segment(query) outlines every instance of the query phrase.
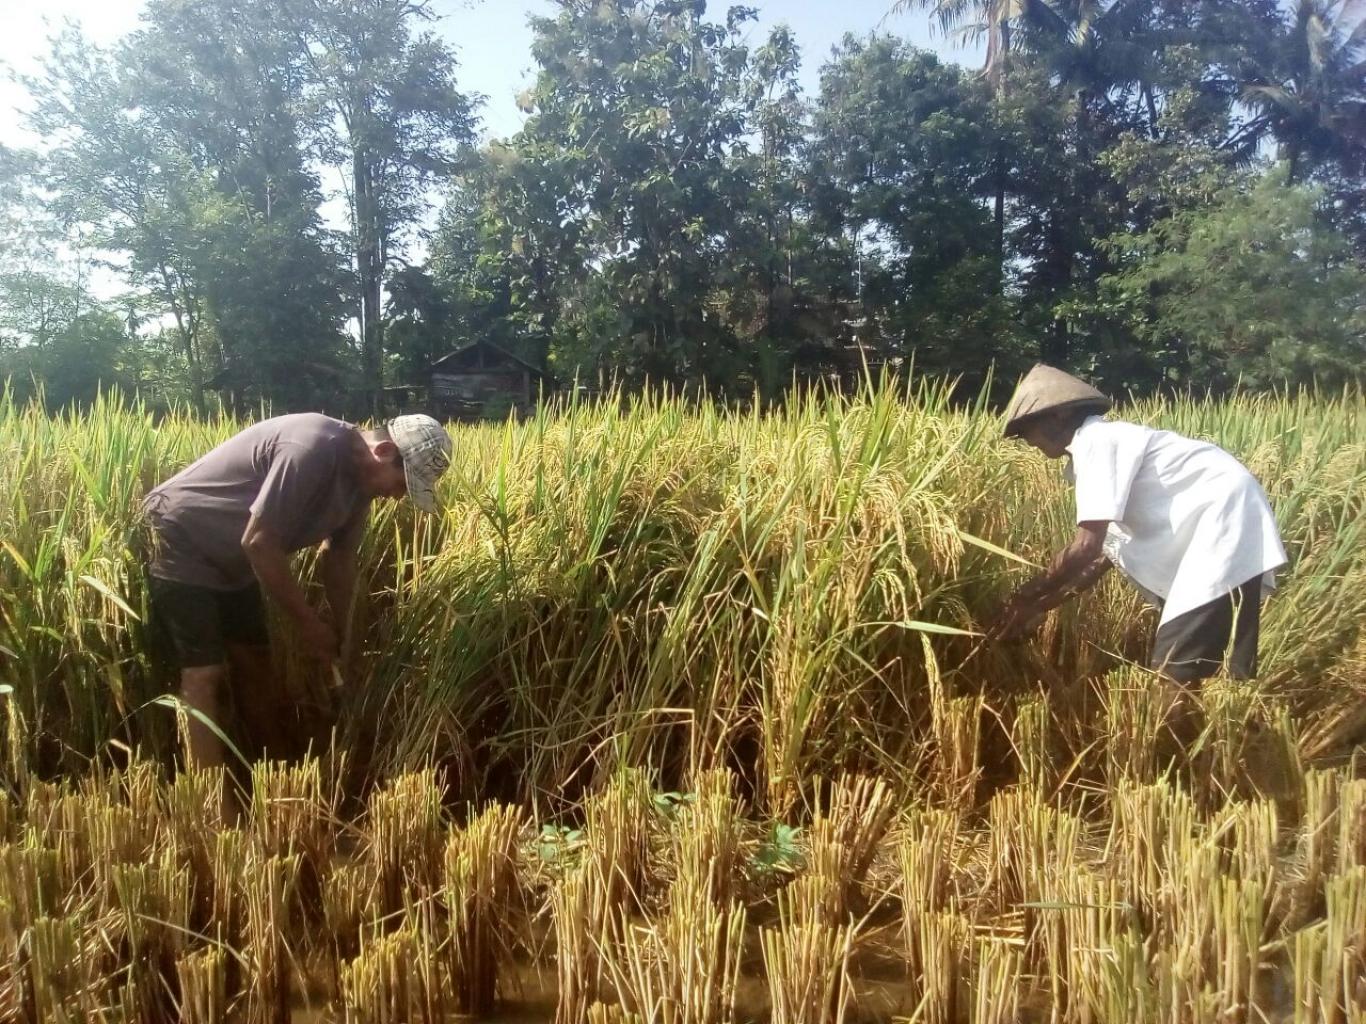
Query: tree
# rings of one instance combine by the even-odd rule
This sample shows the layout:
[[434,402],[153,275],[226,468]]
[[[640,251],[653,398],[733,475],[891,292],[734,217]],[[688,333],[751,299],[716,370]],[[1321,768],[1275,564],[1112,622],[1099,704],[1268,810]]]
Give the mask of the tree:
[[[730,381],[747,359],[729,325],[713,304],[720,266],[733,256],[728,247],[738,204],[748,199],[749,185],[731,160],[746,132],[745,69],[748,56],[741,30],[753,12],[732,7],[724,25],[703,20],[701,3],[634,0],[560,0],[557,17],[533,19],[533,52],[542,69],[525,102],[532,115],[502,156],[507,217],[493,230],[506,233],[514,253],[529,254],[530,292],[544,294],[537,258],[549,257],[574,276],[574,303],[560,302],[556,330],[568,369],[608,367],[627,379],[675,382]],[[564,296],[572,286],[561,277],[555,288]]]
[[[1259,118],[1253,127],[1269,131],[1278,142],[1291,184],[1300,181],[1332,163],[1358,179],[1366,168],[1366,7],[1358,0],[1292,0],[1287,23],[1272,23],[1263,61],[1255,61],[1243,90],[1244,99],[1257,110]],[[1266,20],[1256,24],[1266,29]]]
[[1333,387],[1347,381],[1361,382],[1366,361],[1366,267],[1353,258],[1346,238],[1318,221],[1315,190],[1287,185],[1288,170],[1282,170],[1218,187],[1211,202],[1181,210],[1141,235],[1119,235],[1108,242],[1118,269],[1100,282],[1102,312],[1125,323],[1146,350],[1157,359],[1168,382],[1219,389],[1240,382],[1255,387],[1315,382]]
[[287,407],[316,406],[321,394],[337,390],[344,363],[342,288],[347,284],[334,240],[322,230],[318,210],[322,199],[316,172],[308,166],[307,137],[317,130],[316,116],[306,104],[307,62],[297,49],[295,38],[265,6],[240,0],[154,0],[144,15],[144,28],[127,40],[137,104],[152,115],[214,189],[200,207],[198,226],[205,242],[197,268],[222,359],[216,380],[247,405],[265,399]]
[[104,390],[133,387],[137,377],[138,348],[125,332],[125,326],[118,316],[93,304],[75,317],[60,324],[45,342],[6,346],[0,337],[0,387],[9,379],[17,398],[36,398],[40,394],[47,408],[53,410],[89,404]]
[[26,80],[36,105],[30,119],[32,129],[47,142],[42,167],[43,185],[53,194],[51,209],[68,230],[88,226],[92,246],[127,256],[127,271],[134,283],[155,292],[173,320],[180,350],[189,368],[190,399],[197,410],[205,410],[205,364],[210,345],[203,285],[194,268],[205,241],[197,219],[212,185],[195,173],[185,154],[152,115],[136,103],[126,46],[107,54],[70,29],[55,41],[42,78]]
[[210,382],[248,404],[269,400],[289,407],[315,404],[324,390],[336,390],[343,352],[340,266],[319,225],[317,179],[306,167],[301,135],[302,63],[289,36],[256,5],[230,0],[164,0],[148,6],[143,27],[105,54],[68,35],[56,43],[44,80],[30,84],[38,100],[34,123],[52,142],[44,170],[56,213],[68,226],[90,225],[92,244],[125,256],[131,283],[156,293],[175,324],[195,406],[203,410]]
[[861,42],[847,36],[822,74],[821,94],[814,116],[807,172],[814,217],[829,232],[869,239],[882,254],[865,279],[864,308],[902,340],[902,354],[914,352],[917,369],[954,372],[963,369],[980,381],[994,357],[1015,355],[1003,302],[993,296],[998,268],[988,199],[993,189],[994,153],[988,89],[930,53],[911,49],[888,36]]
[[417,221],[425,205],[425,189],[457,168],[461,151],[472,140],[474,121],[471,101],[456,88],[454,54],[431,33],[413,34],[413,26],[431,18],[427,0],[270,0],[295,34],[309,65],[313,86],[335,117],[320,134],[318,153],[326,162],[344,166],[349,184],[351,246],[356,272],[363,383],[372,412],[378,407],[385,351],[381,302],[384,275],[401,248],[404,231]]

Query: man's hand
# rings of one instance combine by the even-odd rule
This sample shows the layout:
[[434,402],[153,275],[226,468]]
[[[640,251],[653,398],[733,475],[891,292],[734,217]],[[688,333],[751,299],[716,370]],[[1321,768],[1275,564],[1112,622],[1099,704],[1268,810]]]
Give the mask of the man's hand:
[[1045,572],[1022,586],[1013,594],[993,619],[986,634],[989,639],[1004,640],[1018,639],[1031,633],[1047,613],[1071,597],[1093,586],[1111,565],[1102,550],[1108,524],[1103,521],[1089,521],[1080,523],[1071,543],[1054,558]]
[[338,642],[336,634],[332,627],[316,612],[310,609],[309,614],[300,619],[297,625],[298,634],[305,649],[314,657],[326,663],[332,663],[338,656]]

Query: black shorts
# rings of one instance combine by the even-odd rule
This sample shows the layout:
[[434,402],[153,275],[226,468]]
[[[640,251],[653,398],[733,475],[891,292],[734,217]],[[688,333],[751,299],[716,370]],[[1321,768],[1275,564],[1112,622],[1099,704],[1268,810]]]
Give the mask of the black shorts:
[[259,586],[254,583],[238,590],[223,591],[149,576],[149,587],[154,625],[172,645],[180,668],[196,668],[226,663],[226,645],[265,646],[269,641],[263,597]]
[[1261,597],[1261,577],[1257,576],[1223,597],[1178,616],[1157,629],[1149,665],[1179,683],[1195,683],[1214,675],[1226,662],[1230,676],[1236,679],[1250,679],[1256,675]]

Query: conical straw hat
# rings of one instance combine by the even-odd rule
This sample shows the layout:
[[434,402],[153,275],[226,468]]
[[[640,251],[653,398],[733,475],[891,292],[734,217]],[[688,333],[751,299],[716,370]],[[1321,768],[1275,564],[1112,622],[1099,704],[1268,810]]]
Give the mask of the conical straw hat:
[[1020,381],[1006,411],[1005,437],[1017,435],[1021,425],[1038,416],[1062,410],[1090,408],[1099,413],[1109,409],[1112,403],[1099,391],[1087,383],[1056,368],[1043,364],[1036,364]]

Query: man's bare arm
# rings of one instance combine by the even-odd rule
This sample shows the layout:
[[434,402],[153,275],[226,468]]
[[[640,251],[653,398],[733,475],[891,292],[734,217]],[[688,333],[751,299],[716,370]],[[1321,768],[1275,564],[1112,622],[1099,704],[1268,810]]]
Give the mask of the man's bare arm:
[[335,657],[336,640],[333,632],[308,603],[304,593],[291,572],[289,553],[272,530],[253,514],[242,538],[242,548],[257,578],[268,595],[281,606],[293,621],[306,645],[319,657],[328,660]]
[[1044,573],[1020,587],[1007,603],[990,630],[992,635],[1009,636],[1077,594],[1093,586],[1112,566],[1102,549],[1108,523],[1101,521],[1089,521],[1080,524],[1070,544],[1056,555]]
[[320,567],[320,575],[334,624],[340,637],[342,649],[347,647],[357,572],[358,555],[363,536],[368,508],[353,518],[339,533],[324,543]]

